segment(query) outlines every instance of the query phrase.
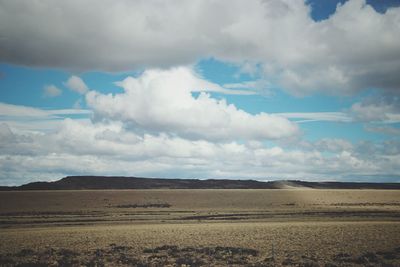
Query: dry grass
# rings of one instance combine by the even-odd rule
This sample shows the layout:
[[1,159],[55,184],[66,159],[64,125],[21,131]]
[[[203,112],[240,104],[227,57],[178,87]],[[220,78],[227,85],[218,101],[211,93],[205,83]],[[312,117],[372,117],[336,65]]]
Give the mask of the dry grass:
[[111,206],[127,204],[162,203],[170,203],[174,209],[196,210],[225,209],[242,210],[246,209],[255,210],[263,210],[293,204],[297,207],[310,207],[314,206],[323,207],[338,203],[353,205],[357,204],[374,205],[380,205],[384,204],[400,206],[400,190],[301,190],[297,189],[267,190],[248,189],[242,190],[217,189],[213,190],[202,189],[174,190],[161,190],[97,190],[65,191],[31,191],[9,192],[0,192],[0,213],[9,212],[42,211],[71,211],[102,210]]
[[14,266],[19,264],[65,266],[133,266],[180,266],[185,264],[192,266],[224,265],[243,266],[297,265],[304,266],[374,266],[379,265],[400,266],[400,191],[358,190],[137,190],[111,191],[0,192],[0,251],[0,266]]
[[[272,246],[274,246],[276,263],[299,263],[312,262],[318,265],[328,263],[337,264],[346,262],[353,265],[358,261],[363,263],[362,256],[368,256],[375,259],[382,263],[392,264],[397,267],[400,262],[400,252],[398,248],[400,243],[400,223],[394,222],[324,222],[258,223],[249,222],[241,223],[168,224],[100,226],[82,226],[28,229],[11,229],[1,232],[3,259],[10,259],[16,262],[22,259],[28,261],[49,261],[49,251],[53,251],[54,257],[58,259],[65,251],[71,251],[67,257],[78,262],[87,262],[95,258],[109,265],[123,264],[117,261],[122,257],[136,259],[143,263],[149,263],[149,256],[168,258],[172,261],[182,257],[189,260],[200,259],[205,263],[215,263],[222,264],[221,260],[243,261],[249,264],[264,262],[272,258]],[[29,252],[21,254],[24,250]]]

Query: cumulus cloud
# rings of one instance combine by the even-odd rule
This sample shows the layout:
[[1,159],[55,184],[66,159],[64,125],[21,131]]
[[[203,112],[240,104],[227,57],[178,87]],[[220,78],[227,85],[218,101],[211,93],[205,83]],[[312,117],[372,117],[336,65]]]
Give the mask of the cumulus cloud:
[[[182,137],[178,134],[131,130],[127,121],[122,119],[80,120],[68,118],[59,118],[60,114],[90,114],[90,111],[74,110],[45,110],[21,106],[2,104],[0,109],[3,122],[0,125],[0,184],[18,184],[39,179],[53,179],[68,175],[87,173],[102,175],[131,175],[169,177],[234,178],[253,178],[262,180],[275,179],[346,180],[349,176],[353,180],[370,180],[380,175],[389,181],[399,181],[398,168],[400,161],[400,142],[394,140],[375,143],[369,142],[361,142],[354,145],[343,139],[324,139],[311,143],[304,142],[293,147],[288,146],[284,147],[259,141],[248,140],[244,142],[233,140],[227,140],[216,142],[205,137],[197,139]],[[165,79],[144,79],[148,75],[157,77],[165,72],[155,71],[155,73],[145,73],[141,76],[132,80],[138,87],[128,87],[124,94],[130,90],[140,99],[141,90],[147,89],[151,93],[150,87],[141,88],[142,84],[165,84]],[[42,121],[42,125],[49,127],[49,119],[56,115],[55,124],[51,131],[46,128],[32,132],[24,121],[19,121],[29,113],[35,115],[35,121]],[[185,96],[193,102],[197,99]],[[4,122],[5,114],[9,121]],[[194,84],[192,88],[200,89]],[[163,94],[168,95],[167,89]],[[128,103],[133,99],[127,98]]]
[[[86,96],[87,105],[93,110],[95,118],[121,121],[133,128],[152,132],[163,132],[188,138],[221,140],[250,139],[275,139],[289,137],[298,133],[298,126],[283,117],[262,113],[253,115],[237,108],[232,104],[228,104],[224,99],[220,100],[211,97],[208,91],[215,92],[223,91],[219,85],[207,81],[197,76],[190,68],[181,67],[168,70],[147,70],[137,78],[129,77],[117,84],[124,89],[123,93],[113,95],[109,94],[105,95],[95,91],[90,91]],[[199,96],[194,96],[192,92],[199,92]]]
[[354,147],[354,155],[357,157],[362,157],[366,159],[375,159],[380,157],[384,159],[390,159],[400,154],[400,142],[397,140],[388,140],[381,142],[361,141]]
[[0,59],[4,62],[34,66],[46,66],[85,70],[121,71],[151,67],[166,67],[192,63],[204,57],[211,57],[244,65],[243,70],[253,71],[246,63],[254,62],[260,65],[264,79],[275,86],[279,86],[296,95],[309,94],[319,90],[334,94],[350,94],[356,91],[371,88],[378,88],[397,93],[400,86],[400,38],[400,8],[390,8],[384,13],[378,13],[363,0],[351,0],[339,5],[335,13],[325,20],[317,22],[311,19],[309,6],[302,0],[288,0],[246,1],[242,0],[204,1],[174,1],[164,4],[157,1],[84,1],[42,1],[0,1]]
[[67,88],[80,94],[85,94],[89,89],[82,79],[80,77],[73,75],[64,83]]
[[349,141],[341,139],[335,138],[324,138],[320,140],[319,140],[314,143],[314,147],[320,151],[336,152],[351,151],[353,150],[353,146]]
[[[391,181],[399,181],[398,166],[400,162],[400,143],[396,141],[375,144],[367,143],[351,146],[344,140],[326,140],[315,146],[321,149],[286,149],[275,145],[267,146],[261,143],[254,145],[232,141],[215,143],[205,140],[191,140],[164,134],[140,134],[127,130],[121,122],[95,122],[64,119],[55,132],[18,134],[5,124],[0,124],[0,136],[6,138],[0,140],[0,180],[2,184],[17,184],[36,179],[53,179],[67,175],[86,173],[104,175],[131,175],[169,177],[224,178],[255,178],[261,180],[275,179],[342,180],[351,175],[353,180],[360,180],[378,175],[390,177]],[[323,152],[327,150],[336,152],[329,154]]]
[[361,102],[354,103],[350,109],[350,113],[356,120],[366,122],[377,122],[392,123],[396,123],[400,122],[400,97],[394,94],[385,94],[380,96],[368,97],[364,98]]
[[57,87],[54,85],[46,85],[43,89],[43,96],[46,97],[56,97],[62,94],[62,90]]
[[314,141],[302,140],[297,140],[297,142],[282,143],[282,147],[286,149],[298,149],[298,150],[311,152],[311,151],[324,154],[335,155],[339,155],[345,152],[353,154],[356,150],[357,145],[354,144],[348,140],[340,138],[322,138]]
[[2,143],[11,143],[15,141],[15,137],[14,135],[7,124],[3,123],[1,123],[0,126],[0,139]]
[[367,131],[371,132],[384,134],[389,135],[400,135],[400,128],[397,128],[385,125],[386,126],[378,126],[374,125],[376,126],[366,126],[363,128]]

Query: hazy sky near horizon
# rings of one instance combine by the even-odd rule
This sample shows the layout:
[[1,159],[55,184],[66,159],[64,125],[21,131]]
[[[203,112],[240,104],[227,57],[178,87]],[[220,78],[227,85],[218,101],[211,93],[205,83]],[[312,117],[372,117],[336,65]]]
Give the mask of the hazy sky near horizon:
[[55,180],[67,175],[117,175],[151,177],[206,178],[249,178],[261,180],[283,179],[400,182],[400,1],[326,0],[262,0],[122,1],[49,1],[14,1],[0,0],[0,185],[16,185],[37,180]]

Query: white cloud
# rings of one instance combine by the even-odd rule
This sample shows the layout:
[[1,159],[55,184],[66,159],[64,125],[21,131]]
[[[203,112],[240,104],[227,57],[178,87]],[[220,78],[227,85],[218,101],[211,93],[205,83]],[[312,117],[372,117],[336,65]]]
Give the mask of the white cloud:
[[70,69],[120,71],[153,67],[166,67],[192,63],[202,58],[212,57],[244,65],[243,70],[254,71],[247,62],[259,64],[264,73],[262,77],[275,86],[282,87],[296,95],[309,94],[319,90],[332,94],[350,94],[361,89],[380,88],[397,93],[400,85],[400,39],[399,8],[390,8],[383,14],[378,13],[363,0],[351,0],[338,7],[337,12],[324,21],[316,22],[310,18],[310,7],[301,0],[279,0],[255,1],[235,0],[209,1],[205,0],[183,1],[173,1],[166,4],[155,1],[85,1],[43,1],[0,1],[0,29],[3,37],[0,41],[0,59],[4,62],[27,65],[59,67]]
[[400,142],[397,140],[387,140],[379,143],[368,141],[361,141],[355,146],[353,151],[356,157],[362,157],[369,160],[374,160],[380,157],[384,159],[389,159],[398,156],[400,153]]
[[11,143],[15,141],[15,137],[8,125],[5,123],[1,123],[0,126],[0,139],[2,143]]
[[364,128],[366,131],[378,133],[390,135],[400,135],[400,128],[391,127],[386,125],[384,126],[373,126],[369,125],[371,126],[365,126]]
[[51,109],[47,110],[25,106],[8,104],[0,102],[0,123],[5,123],[15,130],[19,132],[24,132],[28,131],[32,132],[47,132],[56,130],[64,118],[76,115],[80,115],[82,120],[88,120],[88,117],[93,113],[89,110],[81,109]]
[[[274,113],[274,114],[294,121],[297,123],[302,123],[323,121],[330,122],[340,122],[353,123],[357,122],[372,123],[376,122],[388,124],[400,123],[400,102],[397,96],[390,95],[385,97],[377,96],[379,97],[370,97],[363,99],[363,101],[354,103],[351,108],[342,112],[300,112]],[[371,132],[374,127],[372,126],[366,126]],[[377,128],[375,132],[379,131]]]
[[43,89],[43,96],[46,97],[54,97],[58,96],[62,94],[62,90],[57,87],[54,85],[46,85]]
[[[53,180],[68,175],[87,173],[102,175],[125,175],[171,177],[222,178],[288,179],[327,180],[342,180],[349,176],[361,180],[365,177],[372,177],[378,174],[399,180],[398,168],[400,161],[400,142],[374,144],[360,144],[355,147],[343,140],[325,140],[320,144],[313,144],[321,150],[284,149],[278,146],[267,147],[260,143],[247,145],[233,141],[218,143],[202,140],[189,140],[164,134],[138,134],[125,129],[122,123],[95,123],[88,121],[77,121],[66,118],[61,124],[57,131],[39,134],[35,133],[16,134],[5,124],[0,125],[0,136],[5,138],[0,140],[0,184],[19,184],[37,177]],[[330,154],[325,154],[324,151],[330,151]]]
[[322,138],[314,141],[299,140],[295,143],[286,143],[282,145],[287,149],[296,149],[304,151],[322,153],[327,153],[332,156],[334,155],[338,155],[344,152],[354,153],[357,146],[352,143],[348,140],[340,138]]
[[89,89],[82,79],[80,77],[73,75],[64,83],[67,88],[80,94],[85,94]]
[[87,115],[93,113],[89,110],[81,109],[43,109],[26,106],[9,104],[0,102],[0,116],[7,117],[35,117],[40,118],[40,117],[49,119],[52,118],[56,118],[53,116],[72,115]]
[[[353,180],[371,179],[379,174],[393,181],[399,178],[397,174],[400,161],[400,143],[393,140],[379,143],[363,142],[354,145],[343,139],[324,139],[311,143],[303,142],[292,148],[288,145],[286,148],[260,141],[248,140],[242,143],[235,140],[215,142],[206,138],[188,139],[175,134],[150,132],[132,131],[125,120],[103,120],[95,122],[85,119],[63,119],[45,120],[50,116],[62,114],[78,114],[89,111],[69,110],[43,110],[20,106],[2,104],[4,114],[12,115],[0,124],[0,184],[18,184],[37,179],[53,180],[62,176],[86,173],[102,175],[126,175],[169,177],[235,178],[332,180],[346,180],[348,176]],[[149,74],[145,74],[136,80],[137,84],[165,82],[163,80],[139,80]],[[36,119],[25,122],[17,118],[24,117],[27,113],[34,114]],[[33,125],[39,128],[36,132],[30,130]],[[134,90],[130,93],[136,92],[138,97],[140,92]],[[51,131],[47,129],[49,125],[53,127]],[[132,99],[127,98],[128,103]]]
[[400,107],[399,103],[395,104],[383,102],[358,102],[353,104],[350,111],[356,120],[367,122],[373,122],[380,121],[386,123],[400,123]]
[[353,118],[346,113],[342,112],[293,112],[291,113],[275,113],[276,115],[289,119],[295,119],[297,123],[308,122],[322,121],[341,122],[351,122]]
[[26,106],[16,105],[9,104],[0,102],[0,116],[19,117],[23,116],[26,117],[41,117],[48,116],[48,113],[44,110],[36,108]]
[[223,87],[225,88],[238,90],[239,91],[238,89],[245,90],[251,90],[251,92],[254,92],[260,95],[269,96],[271,95],[271,91],[272,87],[270,83],[263,79],[259,79],[257,80],[253,80],[236,83],[232,83],[224,84]]
[[43,110],[47,113],[53,115],[59,115],[57,116],[65,115],[63,116],[70,115],[88,115],[92,114],[92,111],[87,109],[50,109],[48,110]]
[[[100,118],[121,121],[133,128],[148,131],[164,132],[188,138],[221,140],[252,139],[275,139],[288,137],[298,134],[298,127],[283,117],[261,113],[253,115],[237,108],[233,104],[229,104],[223,99],[218,101],[204,91],[219,92],[223,89],[219,86],[198,77],[190,68],[179,67],[168,70],[147,70],[137,78],[129,77],[118,83],[124,90],[124,94],[106,95],[93,91],[87,93],[86,100],[89,107],[93,109],[95,118]],[[201,92],[196,98],[191,92]]]
[[353,146],[349,141],[341,139],[335,138],[324,138],[320,140],[319,140],[314,143],[314,147],[321,151],[336,152],[351,151],[353,150]]

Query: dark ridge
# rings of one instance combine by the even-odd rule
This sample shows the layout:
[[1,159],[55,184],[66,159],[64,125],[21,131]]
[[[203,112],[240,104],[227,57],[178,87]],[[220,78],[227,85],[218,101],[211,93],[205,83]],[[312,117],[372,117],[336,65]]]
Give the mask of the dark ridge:
[[69,176],[57,181],[51,182],[34,182],[19,186],[10,187],[4,186],[0,186],[0,191],[25,190],[76,190],[126,189],[273,189],[296,188],[325,189],[400,189],[400,183],[370,183],[348,182],[310,182],[290,180],[274,181],[264,182],[252,180],[207,179],[209,180],[189,179],[173,179],[151,178],[123,177],[88,176]]
[[212,188],[219,189],[228,188],[232,189],[259,188],[271,188],[272,184],[250,180],[217,180],[211,179],[207,180],[191,179],[173,179],[151,178],[125,177],[114,177],[92,176],[70,176],[54,182],[36,182],[16,187],[19,190],[68,190],[91,189],[214,189]]
[[11,191],[18,190],[18,187],[14,186],[0,186],[0,191]]

